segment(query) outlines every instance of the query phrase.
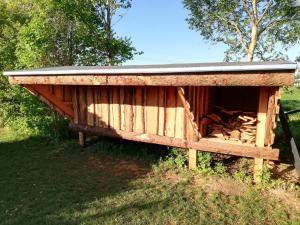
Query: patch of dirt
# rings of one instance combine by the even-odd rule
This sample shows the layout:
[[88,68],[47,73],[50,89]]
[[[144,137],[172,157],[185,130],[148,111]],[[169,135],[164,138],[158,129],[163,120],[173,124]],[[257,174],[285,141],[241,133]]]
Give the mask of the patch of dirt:
[[271,169],[272,174],[274,178],[280,178],[284,180],[289,181],[292,183],[299,183],[300,181],[300,180],[297,176],[295,168],[293,164],[277,163],[279,164],[277,164],[270,162],[270,163],[266,165]]
[[200,177],[202,176],[198,176],[194,178],[193,183],[195,186],[200,187],[206,192],[210,193],[211,192],[220,192],[226,195],[235,195],[240,196],[244,194],[247,188],[244,184],[236,182],[231,179],[222,178],[218,178],[213,176],[208,176]]
[[282,202],[286,205],[288,205],[292,207],[297,211],[300,212],[300,200],[296,193],[294,192],[288,192],[283,190],[277,189],[272,189],[268,190],[265,190],[263,193],[268,197],[277,199],[281,202]]
[[171,171],[167,171],[162,177],[169,182],[174,185],[175,185],[183,181],[183,179],[180,175],[175,173],[176,172]]
[[115,158],[117,157],[107,156],[92,156],[90,155],[87,160],[83,166],[89,169],[90,170],[99,171],[103,172],[104,171],[111,175],[112,176],[121,177],[123,176],[127,178],[141,177],[145,175],[150,172],[151,168],[149,165],[133,160],[121,159]]

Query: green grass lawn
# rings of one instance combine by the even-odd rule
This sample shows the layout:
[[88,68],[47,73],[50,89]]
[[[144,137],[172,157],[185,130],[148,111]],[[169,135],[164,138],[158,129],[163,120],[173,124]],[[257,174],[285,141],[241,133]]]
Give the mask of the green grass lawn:
[[[20,135],[6,129],[0,129],[0,225],[27,225],[101,224],[273,224],[300,224],[299,205],[299,200],[294,193],[290,193],[269,191],[217,177],[192,177],[186,169],[184,172],[160,170],[158,161],[153,157],[150,161],[140,160],[135,160],[115,154],[104,154],[110,150],[129,151],[137,145],[130,142],[111,142],[107,144],[103,141],[82,151],[78,145],[72,141],[66,141],[58,144],[50,142],[43,138]],[[148,145],[147,149],[140,149],[140,153],[132,153],[133,157],[141,158],[142,152],[155,151],[159,148],[154,145]]]
[[[284,89],[281,102],[283,107],[285,111],[287,111],[295,109],[300,109],[300,88],[298,87],[292,87],[294,88]],[[300,144],[300,111],[299,113],[291,114],[289,116],[290,127],[294,137],[295,137],[296,142]]]

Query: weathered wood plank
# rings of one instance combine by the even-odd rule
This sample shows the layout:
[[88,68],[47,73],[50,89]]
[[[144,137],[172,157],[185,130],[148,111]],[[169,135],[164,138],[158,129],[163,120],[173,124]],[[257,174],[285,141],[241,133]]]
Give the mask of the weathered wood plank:
[[88,86],[86,87],[87,89],[87,124],[91,126],[94,126],[95,110],[94,92],[94,87],[92,86]]
[[67,102],[71,102],[72,100],[72,86],[68,85],[65,85],[64,88],[64,101]]
[[195,149],[189,149],[189,154],[188,152],[189,157],[188,162],[188,166],[190,170],[194,170],[197,169],[197,150]]
[[[269,88],[267,87],[260,87],[259,101],[258,106],[257,121],[256,138],[256,146],[260,147],[264,147],[265,140],[266,126],[267,112],[268,108],[269,92]],[[256,182],[260,182],[263,168],[263,158],[259,157],[258,157],[254,159],[254,181]]]
[[166,122],[165,127],[166,125],[166,130],[165,135],[170,137],[174,137],[175,135],[175,130],[176,112],[176,89],[173,87],[167,87],[166,90]]
[[113,128],[118,129],[120,129],[121,125],[121,121],[120,106],[120,92],[119,87],[112,87],[112,114],[111,112],[113,119]]
[[82,131],[89,134],[119,138],[141,142],[152,143],[171,146],[189,149],[189,148],[196,149],[202,151],[206,151],[218,153],[248,157],[255,158],[262,158],[272,160],[278,160],[279,154],[279,149],[272,149],[261,147],[250,146],[241,144],[236,144],[221,142],[207,138],[202,138],[197,142],[189,142],[181,139],[164,136],[140,133],[141,132],[131,132],[106,128],[83,126],[85,125],[70,124],[70,128],[76,131]]
[[74,114],[73,122],[76,124],[80,123],[79,122],[79,111],[78,96],[78,88],[77,86],[73,86],[72,89],[72,99]]
[[125,109],[124,102],[125,98],[124,93],[124,87],[120,87],[120,109],[121,125],[121,130],[125,130]]
[[60,99],[60,100],[64,101],[64,100],[63,85],[55,85],[54,88],[54,95]]
[[102,114],[101,111],[102,113],[101,104],[101,95],[100,88],[102,87],[98,86],[95,86],[94,89],[94,93],[95,109],[95,125],[97,126],[101,126],[101,122],[102,118],[101,119]]
[[124,108],[125,116],[125,130],[128,131],[133,131],[133,104],[132,106],[133,98],[133,87],[126,87],[125,90]]
[[79,124],[86,124],[87,122],[87,95],[86,86],[79,86]]
[[110,116],[109,101],[108,88],[105,86],[104,86],[100,88],[101,96],[101,104],[100,102],[101,108],[101,127],[103,127],[105,128],[109,126],[109,114]]
[[146,92],[146,103],[145,110],[146,120],[146,126],[145,124],[146,129],[145,133],[153,134],[157,134],[158,132],[158,91],[157,87],[147,87],[145,88]]
[[163,136],[165,132],[165,92],[166,88],[164,87],[158,87],[158,120],[158,135],[159,135]]
[[185,112],[184,107],[180,98],[179,94],[177,92],[176,95],[176,114],[175,131],[175,136],[176,138],[180,138],[184,139],[185,137]]
[[56,76],[40,76],[36,75],[32,76],[10,76],[9,80],[11,84],[50,84],[81,85],[112,85],[145,86],[143,85],[151,86],[277,86],[294,85],[294,70],[290,71],[273,71],[267,72],[268,71],[258,72],[260,71],[249,72],[207,73],[182,74],[152,75],[121,75],[116,76],[100,75],[74,75],[64,76],[60,75]]
[[135,87],[135,104],[136,102],[135,113],[134,130],[134,131],[139,132],[145,132],[145,125],[144,108],[144,92],[145,88],[141,87]]

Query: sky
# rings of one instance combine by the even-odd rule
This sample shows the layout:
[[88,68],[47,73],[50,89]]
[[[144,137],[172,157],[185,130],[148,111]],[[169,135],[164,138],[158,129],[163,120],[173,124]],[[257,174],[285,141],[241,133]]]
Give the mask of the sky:
[[[199,33],[190,29],[186,19],[189,13],[184,7],[181,0],[134,0],[131,8],[121,13],[123,15],[122,19],[115,17],[114,29],[119,36],[126,36],[131,38],[133,46],[139,51],[143,51],[143,55],[135,56],[134,59],[126,62],[127,65],[140,64],[188,63],[197,62],[218,62],[223,61],[225,48],[227,47],[223,44],[213,44],[202,38]],[[300,53],[299,46],[293,48],[288,51],[289,58],[292,60]]]

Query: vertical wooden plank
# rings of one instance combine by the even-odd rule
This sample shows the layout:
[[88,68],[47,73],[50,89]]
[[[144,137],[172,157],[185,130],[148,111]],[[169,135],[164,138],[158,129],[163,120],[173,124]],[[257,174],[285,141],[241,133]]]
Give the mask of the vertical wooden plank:
[[94,124],[96,126],[100,126],[101,128],[101,119],[102,121],[101,114],[101,97],[100,86],[94,86],[94,108],[95,106],[94,121],[95,119]]
[[276,116],[275,107],[275,87],[270,87],[269,89],[268,106],[266,120],[265,137],[264,144],[268,146],[272,145],[271,144],[271,138],[273,131],[273,121],[274,113]]
[[72,100],[72,92],[71,87],[73,87],[69,85],[65,85],[64,88],[64,101],[67,102],[71,102]]
[[119,88],[120,92],[120,109],[121,125],[121,130],[125,130],[125,115],[124,98],[125,100],[124,91],[124,87],[121,87]]
[[130,132],[133,131],[133,104],[132,106],[133,100],[133,87],[126,86],[124,90],[125,90],[124,108],[125,120],[125,130]]
[[[260,87],[259,101],[258,105],[257,120],[256,141],[256,146],[260,147],[264,147],[265,133],[268,104],[269,88],[267,87]],[[255,158],[254,161],[254,181],[256,182],[260,182],[263,166],[263,159],[261,158]]]
[[101,91],[100,89],[101,95],[101,104],[100,102],[101,108],[101,123],[102,121],[101,127],[107,128],[108,126],[109,128],[109,99],[108,90],[107,86],[101,86]]
[[94,126],[95,109],[94,94],[93,86],[89,86],[85,87],[87,88],[87,124],[90,126]]
[[84,124],[84,126],[87,122],[87,109],[86,92],[86,87],[84,86],[79,86],[79,122],[80,124]]
[[145,108],[146,120],[146,131],[145,133],[153,134],[157,134],[158,132],[158,91],[157,87],[148,86],[150,87],[146,87],[146,104]]
[[144,94],[143,92],[145,91],[146,87],[135,87],[135,100],[136,104],[135,111],[135,116],[134,131],[144,133],[145,131],[145,127],[144,110]]
[[178,93],[176,93],[176,115],[175,132],[175,137],[177,138],[184,139],[185,135],[184,131],[185,125],[185,114],[184,107],[181,100],[180,101],[180,97]]
[[176,91],[174,87],[167,87],[166,94],[166,136],[173,137],[175,136],[175,129],[176,111]]
[[118,86],[114,86],[110,89],[112,89],[112,107],[113,121],[113,125],[112,123],[113,128],[119,130],[121,126],[120,109],[120,93],[119,88]]
[[158,90],[158,112],[158,135],[164,136],[165,126],[165,92],[166,88],[164,87],[159,87]]
[[78,138],[79,136],[79,145],[82,147],[84,147],[86,143],[86,135],[82,132],[77,133],[79,134]]
[[189,149],[189,162],[188,160],[189,167],[188,165],[189,169],[193,170],[197,169],[197,150],[195,149]]
[[78,87],[76,86],[72,86],[72,100],[74,113],[74,117],[73,122],[76,124],[80,123],[79,122],[79,110],[78,105],[79,107],[78,100]]
[[56,96],[61,100],[63,100],[64,96],[63,91],[63,85],[54,85],[54,92],[55,96]]
[[202,125],[201,121],[204,116],[204,111],[205,105],[204,100],[205,88],[201,86],[200,88],[199,86],[200,91],[199,92],[199,113],[200,119],[199,130],[201,137],[202,137],[206,136],[204,134],[204,128],[205,130],[203,123]]

